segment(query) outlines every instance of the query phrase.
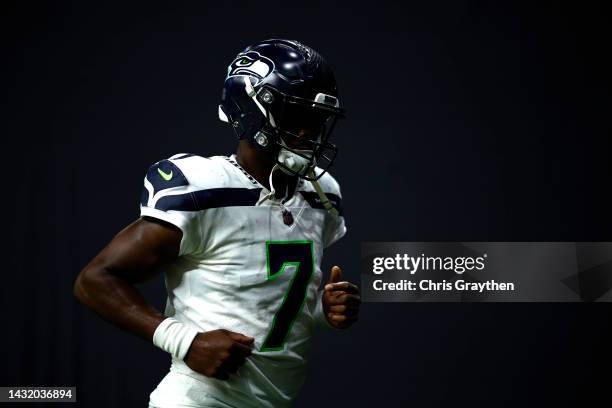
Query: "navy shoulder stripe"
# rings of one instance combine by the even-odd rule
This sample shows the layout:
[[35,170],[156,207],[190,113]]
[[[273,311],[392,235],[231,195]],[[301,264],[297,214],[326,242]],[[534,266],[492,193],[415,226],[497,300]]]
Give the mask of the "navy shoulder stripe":
[[172,158],[173,160],[177,160],[186,158],[190,157],[195,156],[195,154],[187,153],[186,154],[182,154],[178,156]]
[[251,206],[256,204],[260,196],[261,188],[256,189],[238,188],[216,188],[212,189],[201,190],[183,194],[166,196],[159,199],[154,208],[166,211],[168,210],[185,211],[195,211],[213,208],[239,206]]
[[[300,193],[313,209],[325,209],[321,200],[317,192],[300,191]],[[342,217],[343,213],[342,200],[338,195],[331,193],[325,193],[325,194],[332,204],[332,205],[338,212]]]
[[174,164],[168,160],[163,160],[156,163],[149,168],[146,178],[153,185],[153,195],[162,190],[174,187],[185,186],[189,184],[182,171]]
[[149,193],[147,188],[145,187],[143,187],[141,195],[141,205],[146,206],[148,202],[149,197]]

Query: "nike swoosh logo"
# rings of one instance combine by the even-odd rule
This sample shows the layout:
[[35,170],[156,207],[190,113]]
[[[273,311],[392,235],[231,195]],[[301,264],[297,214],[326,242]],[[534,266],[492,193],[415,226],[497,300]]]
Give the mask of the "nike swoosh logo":
[[172,179],[173,175],[173,171],[171,170],[169,174],[168,174],[164,172],[159,168],[158,167],[158,172],[163,179],[167,181],[169,181]]

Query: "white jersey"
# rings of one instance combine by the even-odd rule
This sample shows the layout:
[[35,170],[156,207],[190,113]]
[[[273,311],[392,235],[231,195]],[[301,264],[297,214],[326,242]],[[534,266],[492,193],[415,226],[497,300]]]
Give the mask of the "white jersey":
[[[327,172],[318,182],[339,213],[338,217],[325,210],[311,183],[300,180],[293,196],[282,205],[279,199],[270,199],[257,203],[270,192],[238,165],[234,156],[216,156],[208,158],[187,154],[180,154],[154,164],[147,173],[141,204],[141,215],[153,217],[172,223],[182,230],[179,257],[164,271],[168,296],[165,313],[202,332],[221,328],[254,337],[254,351],[243,366],[227,382],[207,377],[190,369],[183,361],[173,358],[170,371],[188,375],[194,380],[188,392],[208,394],[231,406],[280,407],[290,405],[304,382],[310,341],[314,328],[314,312],[320,297],[317,290],[322,279],[321,264],[324,249],[342,237],[346,232],[338,182]],[[179,399],[181,395],[163,396],[159,388],[151,396],[151,405],[162,405],[163,400]]]

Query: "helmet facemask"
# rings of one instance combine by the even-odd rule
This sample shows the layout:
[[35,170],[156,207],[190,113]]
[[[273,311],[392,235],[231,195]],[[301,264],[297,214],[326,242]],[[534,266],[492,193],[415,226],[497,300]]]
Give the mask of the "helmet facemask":
[[[319,93],[314,100],[310,100],[293,96],[287,95],[269,86],[262,86],[257,93],[257,98],[266,109],[266,123],[260,131],[271,143],[276,162],[280,169],[287,174],[297,176],[309,181],[318,180],[331,166],[337,154],[337,147],[328,141],[338,119],[343,118],[343,112],[338,106],[337,98]],[[319,173],[315,174],[315,167],[322,169]],[[254,139],[258,143],[258,134]]]

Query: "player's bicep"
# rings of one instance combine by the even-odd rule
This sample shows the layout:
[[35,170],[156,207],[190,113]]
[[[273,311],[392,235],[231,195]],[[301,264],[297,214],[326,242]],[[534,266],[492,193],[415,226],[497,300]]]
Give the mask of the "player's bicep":
[[181,230],[175,226],[164,221],[146,217],[142,217],[118,233],[113,239],[92,261],[93,265],[97,264],[95,269],[110,273],[128,281],[135,283],[145,281],[158,273],[160,267],[177,258],[182,236]]

